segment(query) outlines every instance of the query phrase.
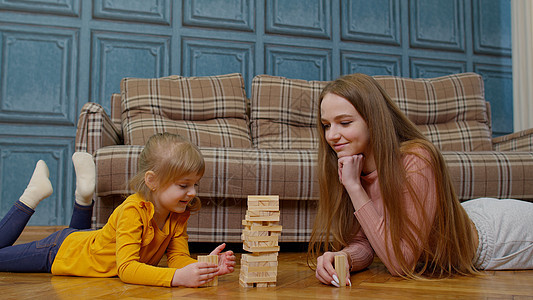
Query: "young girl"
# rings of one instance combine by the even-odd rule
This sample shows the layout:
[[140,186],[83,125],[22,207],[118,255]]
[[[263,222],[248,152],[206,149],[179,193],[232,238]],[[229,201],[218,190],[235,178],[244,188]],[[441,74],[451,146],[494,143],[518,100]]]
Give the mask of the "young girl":
[[[308,252],[309,261],[316,259],[316,278],[323,283],[338,286],[339,281],[333,266],[334,255],[346,255],[350,271],[357,271],[368,267],[376,254],[392,275],[414,278],[475,274],[481,269],[514,269],[533,268],[533,203],[515,200],[477,199],[460,204],[454,192],[444,159],[440,153],[400,110],[376,81],[361,73],[341,77],[326,86],[320,96],[318,122],[320,141],[318,160],[318,173],[320,189],[320,199]],[[351,284],[347,272],[346,284]]]
[[[82,230],[90,228],[92,212],[92,199],[95,183],[95,168],[92,156],[86,153],[74,153],[73,158],[76,174],[76,201],[70,226],[40,241],[12,246],[28,221],[38,203],[52,193],[52,187],[48,178],[48,168],[42,160],[38,162],[29,184],[21,197],[0,223],[0,271],[23,272],[50,272],[55,275],[67,275],[97,277],[110,277],[118,275],[123,282],[148,285],[196,287],[210,281],[216,276],[234,272],[235,257],[232,251],[221,253],[226,244],[219,245],[210,255],[219,255],[219,264],[200,263],[190,257],[186,230],[187,220],[191,212],[199,209],[201,204],[196,195],[196,185],[204,173],[204,160],[199,150],[191,143],[176,135],[165,133],[155,135],[149,139],[139,158],[139,171],[129,184],[136,193],[128,197],[113,213],[104,227],[98,230]],[[168,258],[168,268],[156,267],[165,252]]]

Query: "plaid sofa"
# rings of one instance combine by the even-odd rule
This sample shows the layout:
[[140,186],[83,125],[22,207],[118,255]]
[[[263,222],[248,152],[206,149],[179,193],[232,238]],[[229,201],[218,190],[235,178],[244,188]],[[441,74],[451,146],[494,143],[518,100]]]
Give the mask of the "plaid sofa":
[[[281,242],[308,242],[315,214],[318,191],[315,167],[318,143],[315,128],[318,95],[327,82],[298,80],[260,74],[253,79],[250,100],[246,96],[243,79],[240,74],[200,77],[173,76],[149,79],[126,78],[121,81],[121,93],[112,95],[110,115],[97,103],[86,103],[81,111],[76,136],[76,151],[87,151],[95,156],[97,172],[95,227],[102,227],[114,208],[131,192],[127,183],[137,168],[137,159],[147,138],[157,132],[169,131],[185,136],[198,145],[206,159],[206,172],[199,184],[199,195],[202,200],[202,209],[190,218],[188,226],[189,239],[193,242],[241,242],[242,223],[246,210],[247,195],[279,195],[283,229]],[[483,81],[478,74],[464,73],[429,79],[415,79],[386,76],[375,77],[412,121],[442,150],[451,173],[454,186],[461,201],[484,196],[533,200],[533,129],[501,137],[492,138],[489,106],[484,97]]]

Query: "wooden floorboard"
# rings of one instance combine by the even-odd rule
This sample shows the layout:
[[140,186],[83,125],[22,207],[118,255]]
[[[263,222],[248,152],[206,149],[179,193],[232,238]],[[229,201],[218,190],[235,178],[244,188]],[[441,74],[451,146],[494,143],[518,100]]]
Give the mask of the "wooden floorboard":
[[[245,288],[240,286],[238,282],[240,268],[238,264],[234,273],[219,277],[218,287],[194,288],[172,288],[141,286],[122,283],[119,278],[92,278],[57,276],[49,274],[30,274],[0,273],[0,299],[162,299],[188,299],[192,298],[205,299],[335,299],[505,299],[533,299],[533,270],[485,272],[483,276],[469,277],[459,277],[451,279],[420,281],[406,280],[390,276],[381,262],[377,260],[366,270],[351,275],[352,287],[338,288],[321,284],[315,279],[314,272],[307,267],[305,252],[284,252],[282,247],[279,258],[277,286],[266,288]],[[20,241],[40,234],[28,235],[27,230]],[[236,253],[239,263],[241,254]],[[206,253],[193,253],[194,256]]]

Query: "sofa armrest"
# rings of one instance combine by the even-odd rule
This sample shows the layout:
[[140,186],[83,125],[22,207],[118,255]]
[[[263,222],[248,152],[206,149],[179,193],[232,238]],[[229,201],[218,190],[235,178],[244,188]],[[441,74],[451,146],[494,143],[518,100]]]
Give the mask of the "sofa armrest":
[[75,151],[80,151],[87,152],[93,155],[97,149],[108,146],[115,145],[119,145],[123,144],[123,139],[122,130],[115,125],[113,123],[110,118],[104,110],[102,106],[96,103],[88,102],[83,106],[78,120],[75,144]]
[[520,151],[533,152],[533,128],[529,129],[523,130],[518,132],[494,138],[492,139],[493,145],[493,151]]

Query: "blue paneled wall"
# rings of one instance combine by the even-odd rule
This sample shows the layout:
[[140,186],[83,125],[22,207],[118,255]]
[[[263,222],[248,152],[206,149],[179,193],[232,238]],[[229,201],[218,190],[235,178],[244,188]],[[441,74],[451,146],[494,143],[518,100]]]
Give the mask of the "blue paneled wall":
[[158,77],[173,74],[200,76],[238,72],[243,74],[248,92],[254,75],[263,73],[310,80],[331,80],[342,74],[360,72],[372,75],[396,75],[410,77],[434,77],[452,73],[473,71],[481,74],[485,82],[487,100],[491,101],[494,133],[498,135],[512,132],[511,20],[510,0],[195,0],[24,0],[0,0],[0,216],[4,215],[24,190],[37,160],[44,159],[50,168],[54,194],[39,206],[31,225],[61,225],[69,222],[75,180],[70,157],[73,151],[77,118],[82,105],[88,101],[97,102],[109,110],[110,95],[119,91],[120,80],[124,77]]

